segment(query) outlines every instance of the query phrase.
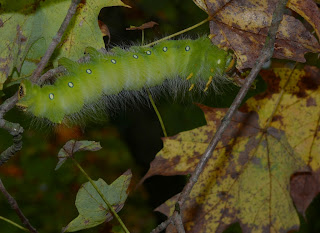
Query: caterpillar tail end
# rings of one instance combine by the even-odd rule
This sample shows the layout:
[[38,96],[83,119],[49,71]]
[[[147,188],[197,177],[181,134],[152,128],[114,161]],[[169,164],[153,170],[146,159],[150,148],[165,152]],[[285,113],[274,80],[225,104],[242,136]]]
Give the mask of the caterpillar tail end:
[[210,76],[208,82],[207,81],[206,86],[204,90],[202,91],[206,92],[207,91],[209,87],[212,82],[213,78],[213,76]]

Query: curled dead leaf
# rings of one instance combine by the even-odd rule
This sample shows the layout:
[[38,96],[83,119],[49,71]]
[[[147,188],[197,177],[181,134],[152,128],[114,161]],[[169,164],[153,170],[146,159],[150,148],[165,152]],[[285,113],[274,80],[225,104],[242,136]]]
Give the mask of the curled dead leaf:
[[136,27],[137,26],[131,26],[128,28],[125,29],[127,30],[142,30],[150,28],[152,28],[157,25],[159,25],[159,24],[153,21],[152,21],[145,23],[140,26]]

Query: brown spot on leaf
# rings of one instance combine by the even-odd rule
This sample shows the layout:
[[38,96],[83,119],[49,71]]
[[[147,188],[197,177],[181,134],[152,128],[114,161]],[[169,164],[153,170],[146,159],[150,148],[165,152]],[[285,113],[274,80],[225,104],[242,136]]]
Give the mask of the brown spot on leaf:
[[101,205],[99,205],[99,209],[102,210],[107,210]]
[[283,116],[279,115],[274,115],[272,119],[272,122],[276,122],[276,121],[280,122],[281,125],[282,123]]
[[299,97],[302,98],[306,97],[307,95],[306,91],[309,90],[313,90],[313,91],[318,89],[320,85],[320,80],[319,78],[320,74],[319,70],[315,67],[306,66],[305,69],[306,73],[305,77],[302,77],[297,84],[298,88],[299,86],[299,91],[295,93],[294,94]]
[[310,97],[307,99],[307,104],[308,108],[310,106],[317,106],[316,101],[314,98]]
[[4,24],[1,18],[0,20],[0,27],[3,27]]

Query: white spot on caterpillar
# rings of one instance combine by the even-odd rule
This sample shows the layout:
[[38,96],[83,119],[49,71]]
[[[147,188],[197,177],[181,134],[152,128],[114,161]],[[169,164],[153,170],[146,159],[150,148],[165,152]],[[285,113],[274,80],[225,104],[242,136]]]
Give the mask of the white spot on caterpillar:
[[54,99],[54,94],[52,93],[49,94],[49,99],[52,100]]
[[88,74],[92,74],[92,73],[91,69],[87,69],[86,71]]
[[166,52],[168,51],[168,48],[167,47],[163,47],[163,51]]
[[138,59],[138,55],[134,54],[133,57],[136,59]]
[[71,89],[72,88],[74,87],[74,84],[71,82],[69,82],[68,85]]
[[217,64],[220,64],[221,63],[221,59],[218,59]]
[[116,60],[115,59],[111,59],[111,62],[114,64],[116,64]]
[[190,51],[190,46],[186,46],[185,49],[185,51],[188,51],[186,52]]
[[147,51],[146,52],[147,55],[151,55],[151,51],[149,50]]

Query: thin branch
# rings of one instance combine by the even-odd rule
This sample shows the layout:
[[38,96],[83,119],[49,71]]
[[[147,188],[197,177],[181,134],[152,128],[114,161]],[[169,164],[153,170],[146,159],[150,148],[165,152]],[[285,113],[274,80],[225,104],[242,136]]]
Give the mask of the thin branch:
[[38,83],[42,84],[47,80],[56,75],[60,73],[62,73],[66,71],[65,67],[61,66],[56,67],[58,68],[51,69],[44,74],[38,79]]
[[22,138],[23,128],[17,123],[12,123],[3,119],[4,114],[12,108],[14,107],[18,100],[17,92],[15,95],[5,101],[0,107],[0,128],[2,128],[8,131],[13,137],[13,144],[0,154],[0,166],[5,163],[17,152],[21,150],[22,146]]
[[14,107],[18,100],[18,93],[16,93],[16,94],[4,101],[4,104],[3,102],[1,106],[0,104],[0,119],[3,119],[3,116],[10,110]]
[[[66,68],[62,66],[57,66],[59,67],[55,68],[49,70],[45,73],[38,79],[38,83],[41,85],[42,84],[47,80],[55,76],[55,75],[63,73],[67,71],[67,69]],[[86,55],[85,55],[76,62],[81,63],[85,63],[89,61],[90,61],[90,56]]]
[[[8,148],[0,154],[0,166],[6,162],[17,152],[21,150],[22,146],[22,138],[23,128],[17,123],[12,123],[2,119],[6,112],[13,108],[18,101],[18,92],[15,95],[5,101],[0,107],[0,127],[8,131],[13,137],[13,145]],[[37,83],[38,78],[46,65],[56,47],[60,42],[63,34],[67,28],[72,18],[76,11],[77,7],[81,0],[73,0],[70,6],[67,14],[56,35],[53,39],[52,42],[47,50],[45,55],[42,58],[31,78],[31,82]],[[38,80],[38,84],[44,81],[47,76],[45,76]],[[52,71],[46,75],[53,75]],[[61,67],[57,69],[62,69]]]
[[170,218],[168,218],[168,219],[160,224],[154,229],[149,233],[159,233],[166,229],[168,225],[172,223],[172,219]]
[[211,20],[211,17],[208,17],[208,18],[192,26],[180,31],[165,37],[153,42],[143,46],[141,47],[149,47],[161,42],[162,41],[164,41],[172,38],[177,36],[194,29]]
[[185,233],[185,230],[183,224],[182,218],[180,214],[180,212],[176,211],[175,211],[173,215],[173,220],[176,230],[177,228],[178,233]]
[[2,182],[0,178],[0,190],[4,195],[7,199],[10,205],[15,211],[21,220],[22,222],[30,232],[34,233],[38,233],[36,229],[31,225],[29,221],[24,215],[20,209],[17,202],[16,201],[7,191]]
[[[246,81],[240,90],[222,121],[219,127],[214,136],[211,140],[206,150],[202,156],[196,168],[188,182],[180,194],[178,200],[176,204],[177,205],[182,207],[184,203],[188,197],[193,187],[197,181],[200,175],[214,151],[224,132],[227,128],[233,116],[242,102],[247,93],[266,60],[267,61],[272,57],[274,49],[274,45],[278,28],[282,20],[285,9],[286,4],[288,0],[279,0],[276,8],[273,14],[271,25],[269,29],[265,44],[257,61],[250,73],[246,79]],[[179,213],[177,211],[170,217],[165,221],[167,222],[171,220]]]
[[77,7],[80,2],[80,0],[73,0],[70,6],[66,16],[58,31],[56,35],[53,39],[50,45],[45,54],[42,58],[32,76],[31,78],[31,82],[41,84],[38,79],[40,76],[43,70],[47,64],[53,53],[58,44],[61,42],[61,39],[69,24],[72,18],[76,11]]

